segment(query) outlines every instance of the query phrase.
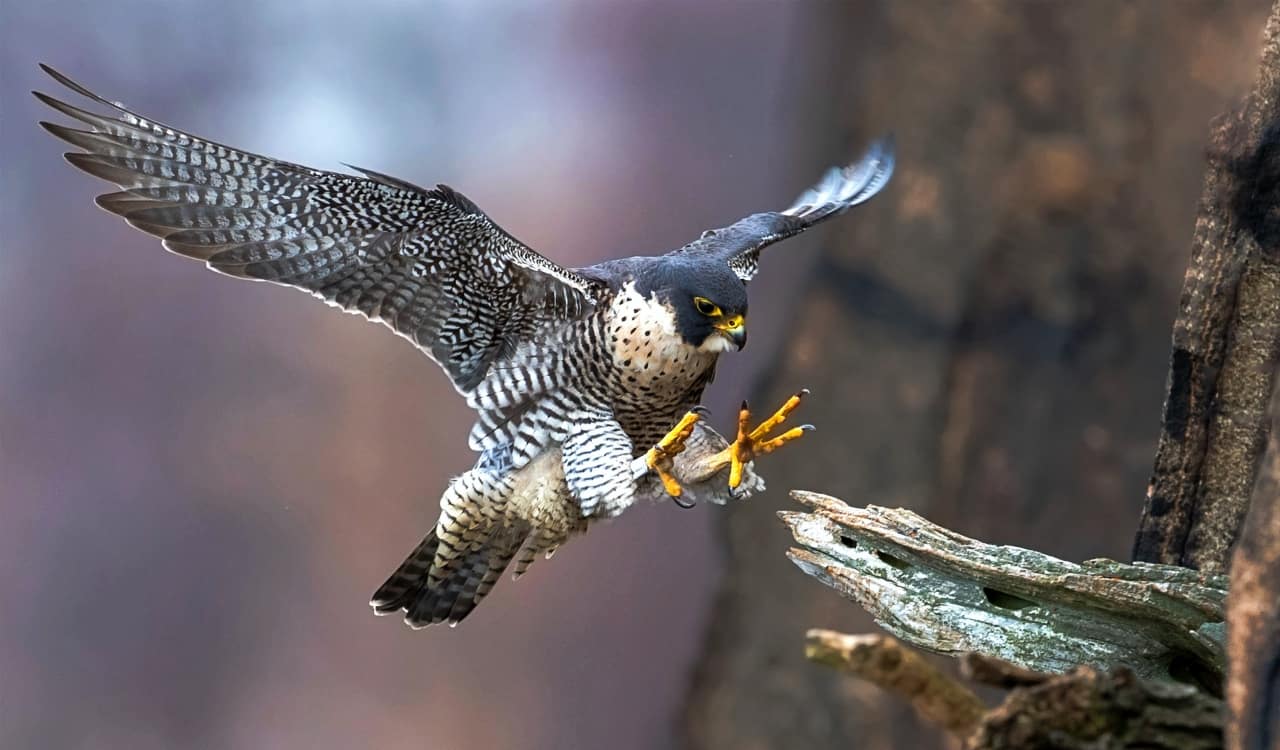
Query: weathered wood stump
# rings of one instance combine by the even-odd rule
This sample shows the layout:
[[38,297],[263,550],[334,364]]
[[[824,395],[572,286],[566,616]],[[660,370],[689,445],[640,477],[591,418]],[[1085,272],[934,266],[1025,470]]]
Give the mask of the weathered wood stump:
[[863,606],[887,631],[921,649],[954,656],[969,652],[988,654],[1039,672],[1064,673],[1081,664],[1105,669],[1124,664],[1140,677],[1179,680],[1220,695],[1226,666],[1224,648],[1227,577],[1179,567],[1097,560],[1076,564],[1019,547],[988,545],[940,527],[908,510],[875,507],[853,508],[834,498],[798,490],[791,494],[812,512],[779,512],[799,545],[787,554],[801,569]]

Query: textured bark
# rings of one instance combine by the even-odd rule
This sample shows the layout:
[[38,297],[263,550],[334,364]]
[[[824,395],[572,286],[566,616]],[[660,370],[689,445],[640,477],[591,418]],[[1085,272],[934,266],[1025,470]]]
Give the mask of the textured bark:
[[1015,689],[1001,706],[984,717],[980,728],[967,747],[973,750],[1025,750],[1029,748],[1052,748],[1056,750],[1215,750],[1222,747],[1222,704],[1219,699],[1203,694],[1191,686],[1141,679],[1126,669],[1102,672],[1083,666],[1066,675],[1052,678],[1039,685]]
[[1123,666],[1105,671],[1080,666],[1063,675],[1035,672],[984,654],[966,654],[962,659],[965,678],[1011,691],[1001,704],[990,711],[970,689],[931,666],[918,654],[888,635],[847,635],[830,631],[809,631],[805,653],[812,659],[837,667],[906,699],[924,719],[942,728],[971,750],[1023,750],[1030,748],[1097,750],[1215,750],[1223,747],[1223,705],[1221,699],[1201,692],[1192,686],[1142,678]]
[[[787,343],[752,403],[775,403],[799,386],[811,387],[816,432],[802,450],[780,455],[759,468],[773,490],[726,514],[727,574],[685,714],[685,733],[694,748],[847,747],[855,739],[860,750],[938,747],[942,735],[918,724],[910,709],[881,692],[805,665],[796,643],[810,627],[868,632],[871,618],[801,576],[775,551],[789,544],[774,512],[793,507],[783,492],[797,486],[914,510],[973,537],[1037,548],[1066,559],[1127,555],[1151,461],[1172,317],[1203,163],[1206,122],[1247,89],[1256,71],[1255,38],[1268,1],[1167,3],[834,3],[815,6],[827,17],[792,33],[823,62],[803,84],[813,100],[798,118],[814,136],[789,169],[797,189],[817,170],[887,129],[898,135],[900,169],[885,196],[815,237],[823,244],[810,287],[788,299]],[[819,134],[842,130],[847,142],[838,148]],[[767,255],[764,273],[789,264]]]
[[1231,750],[1266,750],[1280,745],[1280,382],[1276,382],[1271,399],[1272,429],[1267,450],[1255,485],[1248,517],[1234,555],[1231,576],[1231,591],[1227,602],[1229,679],[1227,691],[1227,741]]
[[1280,356],[1280,193],[1280,6],[1277,2],[1268,23],[1258,79],[1244,107],[1216,123],[1211,139],[1207,172],[1173,340],[1163,425],[1151,483],[1134,547],[1134,560],[1184,565],[1219,572],[1225,570],[1245,516],[1268,430],[1267,405]]
[[1104,668],[1129,666],[1139,677],[1185,681],[1220,696],[1226,663],[1223,640],[1227,578],[1173,566],[1123,564],[1108,560],[1094,560],[1078,565],[1018,547],[988,545],[944,529],[907,510],[875,507],[853,508],[833,498],[797,491],[792,494],[812,512],[780,512],[798,544],[788,555],[801,569],[865,608],[879,625],[903,641],[927,651],[954,656],[973,651],[1039,672],[1064,673],[1081,664]]

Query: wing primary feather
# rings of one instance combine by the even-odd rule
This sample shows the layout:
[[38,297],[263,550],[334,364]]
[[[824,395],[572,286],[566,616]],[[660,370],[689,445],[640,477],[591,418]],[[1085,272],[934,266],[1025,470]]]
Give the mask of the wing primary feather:
[[888,182],[895,168],[894,139],[890,134],[874,142],[857,162],[844,168],[833,168],[827,171],[819,183],[801,195],[783,214],[807,220],[812,223],[843,212],[874,197]]
[[723,260],[742,281],[750,281],[758,271],[758,257],[764,247],[802,232],[822,221],[867,201],[883,189],[893,174],[895,162],[893,137],[889,135],[873,142],[858,161],[846,167],[828,169],[814,186],[807,190],[785,211],[753,214],[728,227],[704,232],[700,238],[672,254],[699,254]]
[[[127,114],[128,111],[122,104],[110,101],[93,92],[45,63],[37,63],[42,71],[67,88],[89,99]],[[33,92],[40,96],[39,92]]]

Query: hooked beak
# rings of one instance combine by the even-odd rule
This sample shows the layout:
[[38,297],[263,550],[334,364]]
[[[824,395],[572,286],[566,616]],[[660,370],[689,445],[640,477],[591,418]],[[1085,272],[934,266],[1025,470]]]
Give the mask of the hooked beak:
[[747,336],[746,333],[744,316],[740,315],[734,315],[725,318],[715,325],[718,331],[727,337],[735,346],[737,350],[741,350],[745,345]]

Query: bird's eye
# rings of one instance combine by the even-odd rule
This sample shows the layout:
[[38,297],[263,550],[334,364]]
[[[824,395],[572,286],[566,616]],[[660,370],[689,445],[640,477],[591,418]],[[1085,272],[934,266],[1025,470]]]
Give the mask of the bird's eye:
[[722,314],[720,308],[705,297],[694,297],[694,305],[698,312],[709,317],[718,317]]

